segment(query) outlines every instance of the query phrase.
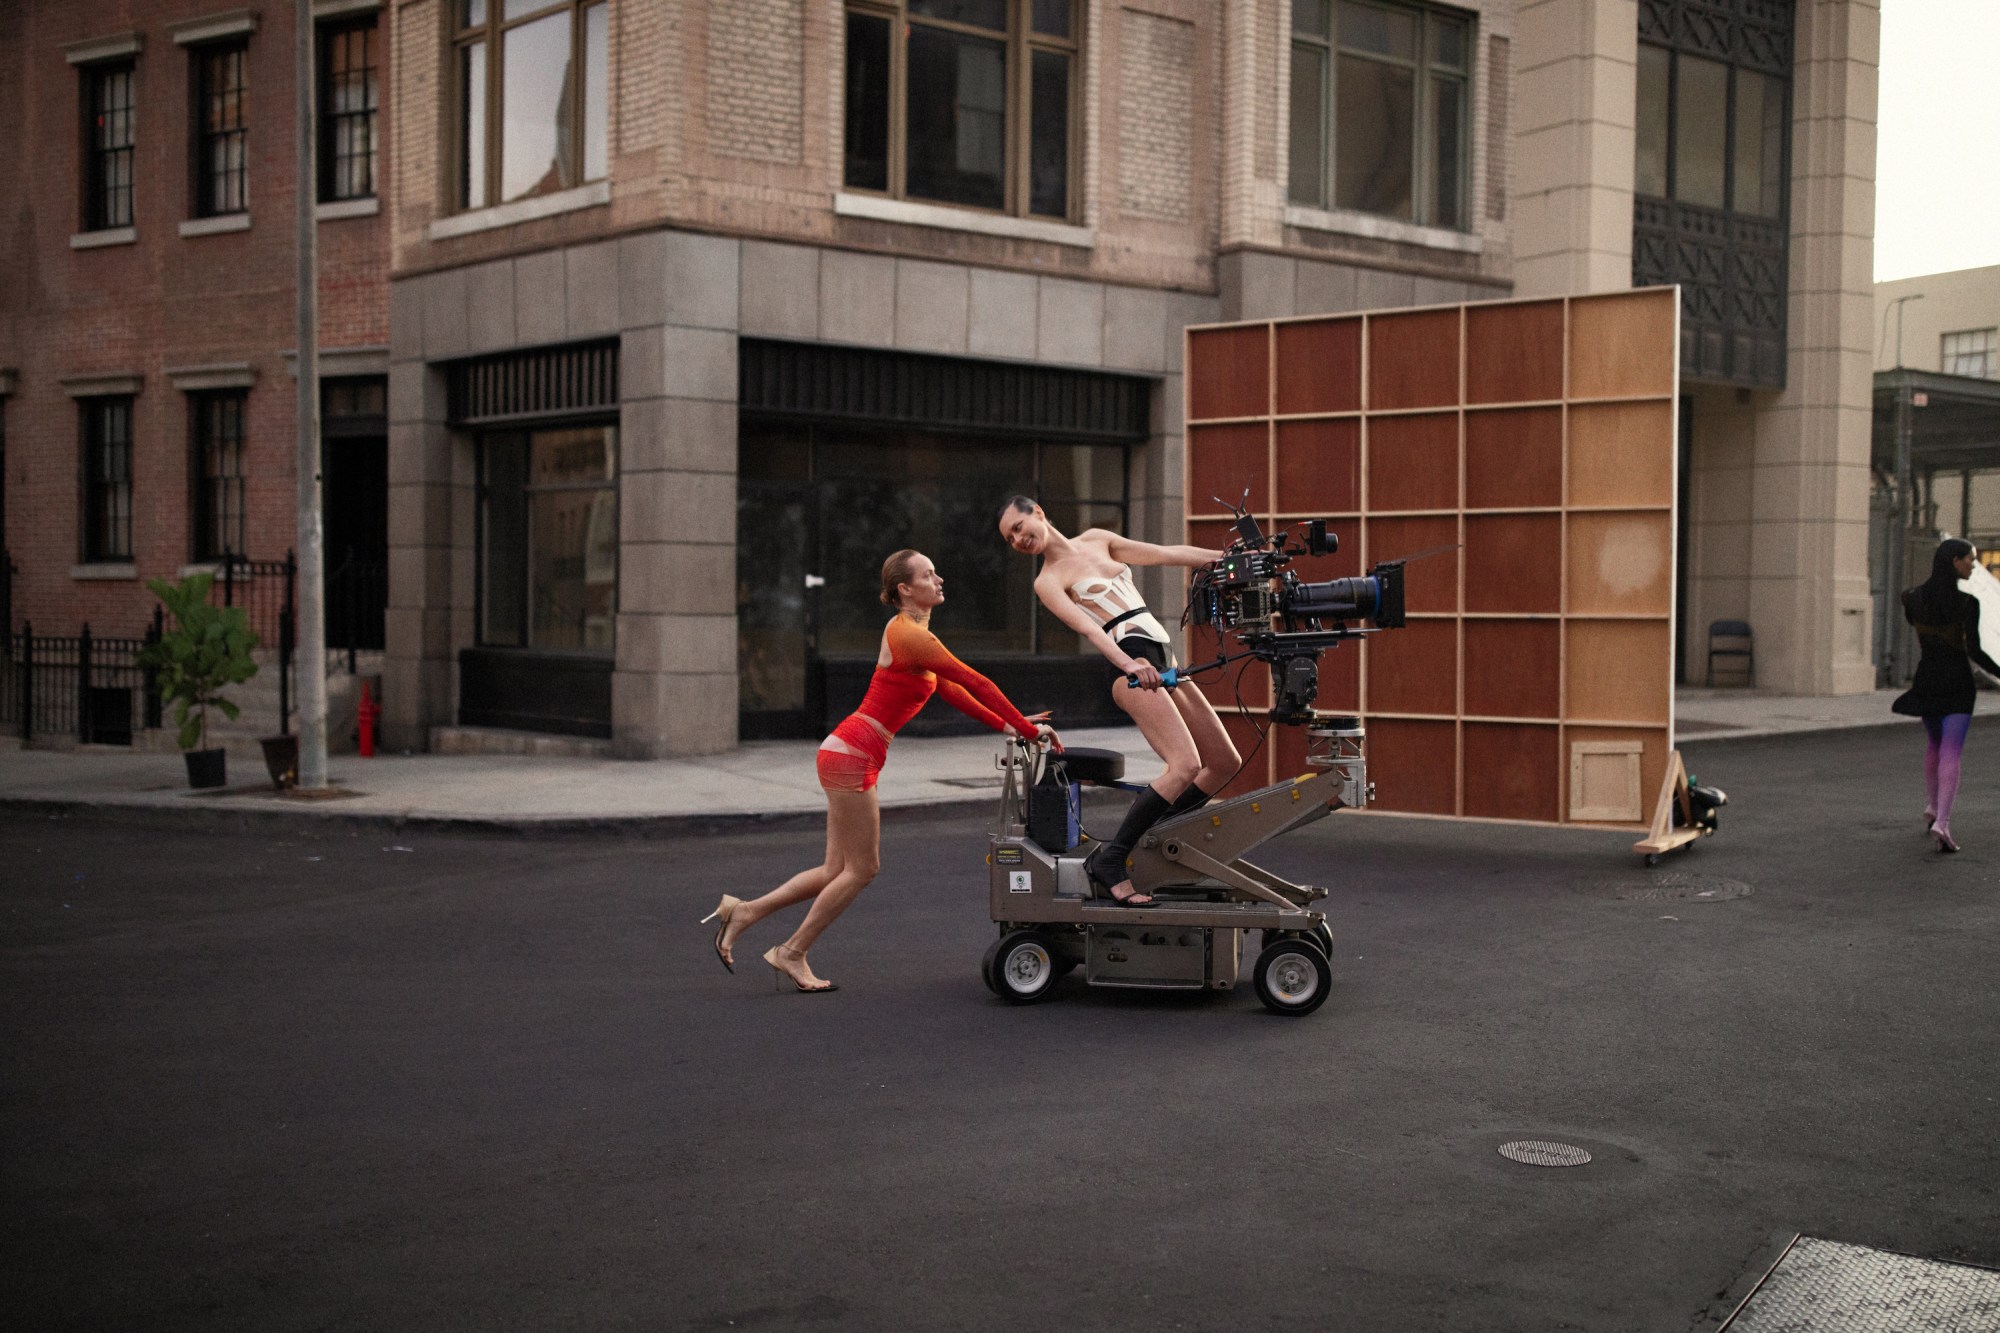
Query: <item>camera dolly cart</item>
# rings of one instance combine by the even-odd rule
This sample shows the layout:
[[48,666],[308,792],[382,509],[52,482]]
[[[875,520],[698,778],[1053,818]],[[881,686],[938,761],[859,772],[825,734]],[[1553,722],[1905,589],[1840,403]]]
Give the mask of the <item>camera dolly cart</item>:
[[1055,981],[1081,964],[1090,985],[1159,989],[1230,989],[1241,975],[1244,931],[1261,931],[1261,946],[1250,972],[1258,997],[1272,1012],[1301,1016],[1321,1006],[1331,987],[1332,930],[1313,904],[1328,894],[1324,887],[1295,884],[1243,858],[1258,845],[1345,808],[1365,804],[1367,789],[1359,719],[1343,718],[1310,727],[1312,773],[1163,821],[1148,831],[1129,859],[1134,888],[1156,898],[1152,909],[1127,908],[1097,896],[1085,872],[1085,848],[1052,850],[1030,834],[1029,795],[1046,765],[1071,782],[1122,787],[1124,757],[1115,751],[1074,749],[1056,756],[1010,739],[998,759],[1004,775],[999,827],[989,853],[991,914],[1001,931],[981,965],[986,982],[1001,998],[1024,1004],[1047,998]]
[[[998,827],[988,856],[990,911],[1000,931],[981,968],[988,987],[1008,1002],[1031,1003],[1049,997],[1057,980],[1080,965],[1091,986],[1200,990],[1233,988],[1242,973],[1244,932],[1258,931],[1260,947],[1249,973],[1259,999],[1271,1012],[1298,1017],[1316,1010],[1330,993],[1332,934],[1324,913],[1313,907],[1327,888],[1296,884],[1244,858],[1258,846],[1343,808],[1361,808],[1370,798],[1360,718],[1315,715],[1318,654],[1375,629],[1350,628],[1349,619],[1369,619],[1381,630],[1403,624],[1402,561],[1377,565],[1367,576],[1303,583],[1285,565],[1296,556],[1333,551],[1337,539],[1315,520],[1302,544],[1288,544],[1286,532],[1268,539],[1239,511],[1238,537],[1224,557],[1197,573],[1190,590],[1189,617],[1231,636],[1242,649],[1191,669],[1162,673],[1165,686],[1175,688],[1189,675],[1253,657],[1270,665],[1273,683],[1272,724],[1305,727],[1309,773],[1163,820],[1149,829],[1127,859],[1132,886],[1156,901],[1151,908],[1125,907],[1097,894],[1067,818],[1039,819],[1032,794],[1054,792],[1066,799],[1072,782],[1122,787],[1123,755],[1098,749],[1045,754],[1018,739],[1004,742],[998,763],[1004,774]],[[1052,766],[1056,781],[1037,786]]]

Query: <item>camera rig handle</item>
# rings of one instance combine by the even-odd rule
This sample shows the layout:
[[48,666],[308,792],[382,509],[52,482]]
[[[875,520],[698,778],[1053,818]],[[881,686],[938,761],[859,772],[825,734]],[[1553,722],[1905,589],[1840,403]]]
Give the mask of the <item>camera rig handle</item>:
[[[1191,672],[1175,667],[1168,667],[1160,672],[1162,687],[1169,690],[1177,688]],[[1128,688],[1140,688],[1140,681],[1137,672],[1125,675]]]

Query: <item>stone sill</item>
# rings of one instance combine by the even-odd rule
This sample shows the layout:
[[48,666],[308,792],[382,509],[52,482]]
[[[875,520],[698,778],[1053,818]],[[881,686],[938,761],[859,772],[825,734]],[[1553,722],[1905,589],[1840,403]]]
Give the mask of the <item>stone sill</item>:
[[136,564],[104,562],[73,565],[69,570],[69,576],[75,581],[137,581]]
[[599,180],[570,190],[452,215],[431,223],[426,231],[426,240],[438,241],[516,225],[526,222],[592,207],[605,206],[612,200],[609,180]]
[[833,197],[835,215],[855,217],[942,229],[1037,241],[1085,249],[1095,247],[1095,230],[1087,227],[983,212],[964,208],[891,199],[878,196],[839,191]]
[[1448,229],[1424,226],[1372,215],[1342,210],[1326,210],[1287,204],[1283,219],[1286,225],[1301,229],[1388,241],[1427,248],[1473,254],[1483,254],[1485,244],[1480,236]]
[[189,238],[251,230],[251,219],[248,212],[205,218],[192,219],[179,223],[178,234],[184,238]]
[[382,211],[378,195],[363,198],[321,202],[316,205],[316,220],[321,222],[375,216]]
[[69,240],[70,249],[80,250],[136,244],[136,228],[128,226],[73,234]]

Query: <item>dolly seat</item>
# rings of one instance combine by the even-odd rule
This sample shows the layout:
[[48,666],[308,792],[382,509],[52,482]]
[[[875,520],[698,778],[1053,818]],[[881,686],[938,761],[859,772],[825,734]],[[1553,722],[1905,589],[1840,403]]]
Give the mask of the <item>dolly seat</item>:
[[1062,752],[1061,761],[1070,780],[1095,785],[1113,785],[1123,778],[1125,770],[1125,756],[1117,750],[1083,747],[1068,747]]

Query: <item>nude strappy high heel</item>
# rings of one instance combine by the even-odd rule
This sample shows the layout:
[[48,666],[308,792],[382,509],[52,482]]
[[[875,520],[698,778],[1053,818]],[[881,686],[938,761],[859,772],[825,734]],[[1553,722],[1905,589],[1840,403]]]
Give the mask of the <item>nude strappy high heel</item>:
[[733,896],[724,894],[715,910],[700,920],[700,925],[720,919],[713,945],[717,958],[729,972],[733,975],[733,965],[729,958],[722,953],[722,941],[735,909],[739,906],[741,901]]
[[774,970],[774,989],[782,990],[783,983],[789,980],[797,992],[807,994],[831,992],[839,988],[834,982],[828,982],[816,987],[804,985],[777,961],[777,957],[785,948],[781,946],[775,946],[764,953],[763,960]]

